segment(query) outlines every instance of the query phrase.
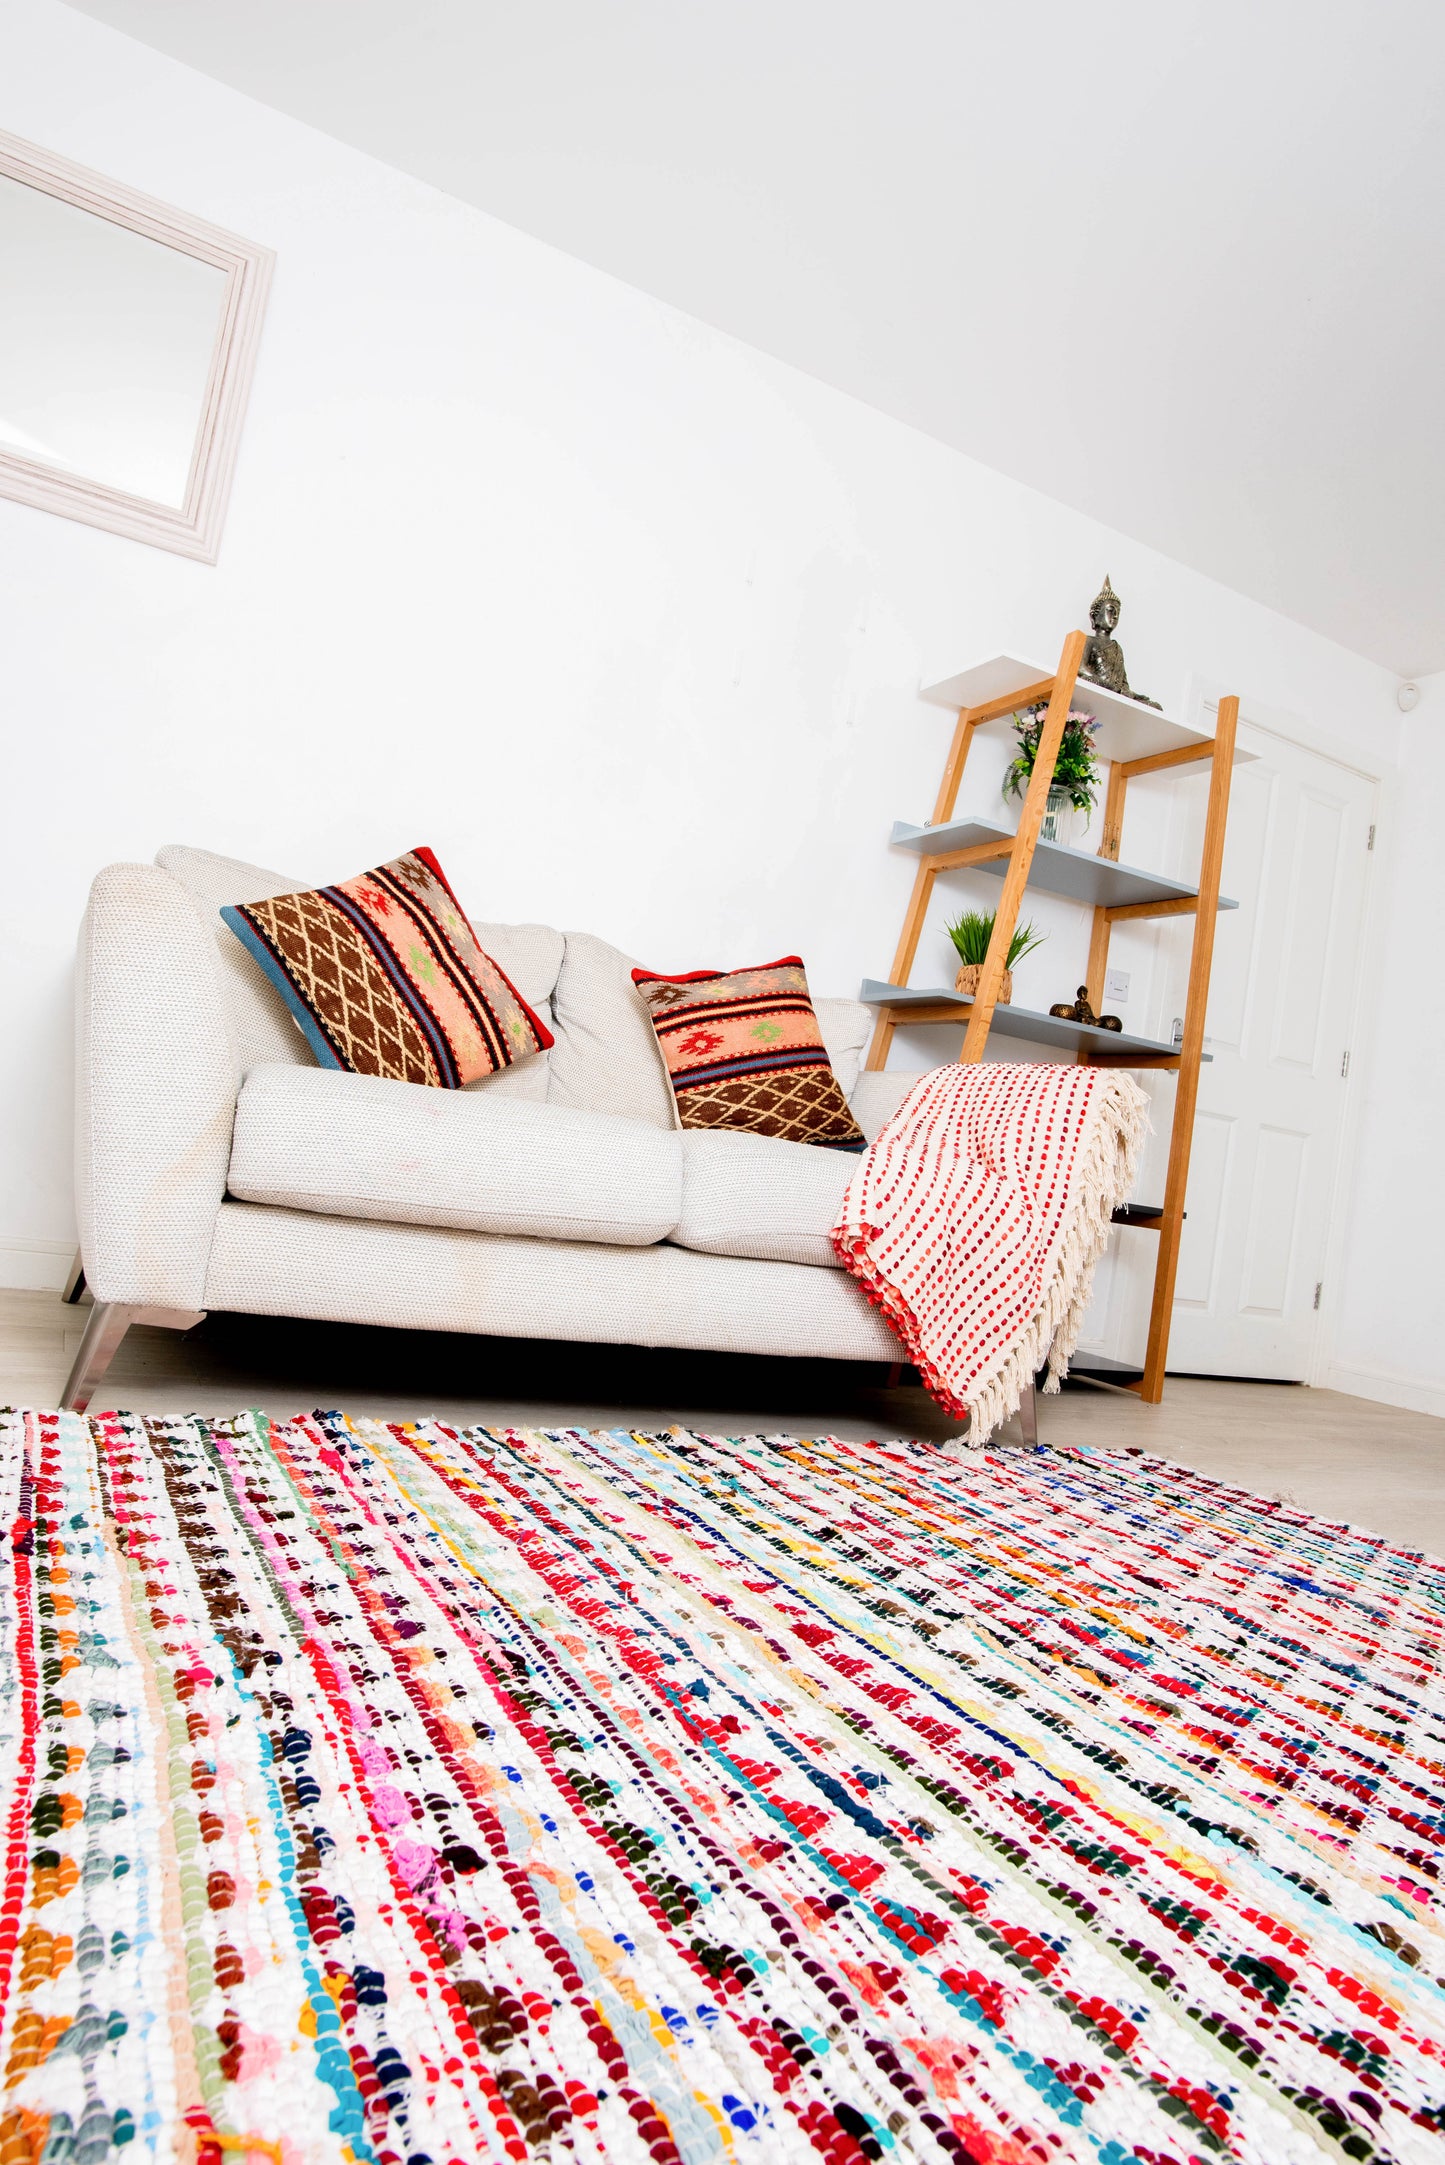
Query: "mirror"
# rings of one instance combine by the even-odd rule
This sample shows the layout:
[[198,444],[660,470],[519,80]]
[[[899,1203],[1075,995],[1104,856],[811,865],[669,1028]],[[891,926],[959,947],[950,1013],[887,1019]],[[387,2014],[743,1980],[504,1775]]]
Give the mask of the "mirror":
[[0,308],[8,328],[0,349],[0,445],[63,471],[83,474],[117,489],[179,508],[185,501],[227,282],[223,270],[11,178],[0,175]]
[[268,252],[10,137],[0,139],[0,494],[215,562],[272,258]]

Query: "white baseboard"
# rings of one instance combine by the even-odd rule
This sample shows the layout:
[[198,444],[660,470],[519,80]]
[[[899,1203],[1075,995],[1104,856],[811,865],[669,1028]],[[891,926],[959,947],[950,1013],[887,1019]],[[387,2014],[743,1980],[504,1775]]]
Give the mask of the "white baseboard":
[[1435,1416],[1445,1417],[1445,1383],[1424,1377],[1410,1377],[1371,1369],[1330,1364],[1324,1369],[1318,1380],[1319,1387],[1340,1392],[1344,1394]]
[[75,1250],[73,1242],[36,1239],[0,1239],[0,1287],[12,1289],[59,1291],[64,1287]]

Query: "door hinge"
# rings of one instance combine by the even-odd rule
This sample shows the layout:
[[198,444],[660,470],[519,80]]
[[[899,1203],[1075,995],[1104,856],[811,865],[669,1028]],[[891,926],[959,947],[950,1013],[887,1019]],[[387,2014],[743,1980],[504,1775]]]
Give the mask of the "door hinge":
[[1320,1310],[1323,1286],[1322,1281],[1316,1283],[1314,1291],[1313,1307],[1316,1311]]
[[1345,1050],[1342,1055],[1340,1074],[1342,1078],[1347,1077],[1349,1072],[1350,1056],[1349,1050]]
[[1368,830],[1367,850],[1373,852],[1375,848],[1376,836],[1376,827],[1375,823],[1371,823]]

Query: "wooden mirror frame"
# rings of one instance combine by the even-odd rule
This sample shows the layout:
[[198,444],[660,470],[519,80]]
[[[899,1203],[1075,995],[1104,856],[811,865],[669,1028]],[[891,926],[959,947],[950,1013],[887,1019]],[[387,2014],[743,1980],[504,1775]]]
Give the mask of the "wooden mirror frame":
[[13,135],[0,131],[0,173],[221,269],[226,275],[217,333],[183,505],[173,507],[55,469],[0,445],[0,495],[209,563],[216,561],[274,260],[273,252],[175,209]]

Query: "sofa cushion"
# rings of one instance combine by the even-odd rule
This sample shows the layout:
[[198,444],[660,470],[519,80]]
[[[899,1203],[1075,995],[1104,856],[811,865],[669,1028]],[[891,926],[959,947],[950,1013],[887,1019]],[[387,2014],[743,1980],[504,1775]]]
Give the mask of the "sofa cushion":
[[854,1088],[859,1078],[862,1060],[877,1020],[875,1010],[854,999],[815,997],[813,1003],[818,1024],[833,1072],[844,1095],[851,1104]]
[[828,1237],[843,1195],[859,1164],[856,1155],[739,1131],[709,1130],[682,1133],[682,1204],[678,1222],[670,1237],[675,1245],[710,1254],[841,1268]]
[[[186,845],[166,845],[157,852],[155,863],[185,888],[215,937],[229,1011],[236,1034],[242,1071],[264,1063],[310,1064],[314,1056],[281,995],[240,946],[220,915],[220,907],[271,899],[302,891],[315,883]],[[561,932],[549,926],[473,923],[480,946],[496,960],[526,1002],[550,1024],[550,1002],[565,948]],[[468,1091],[543,1102],[547,1091],[547,1055],[541,1052],[465,1086]]]
[[632,976],[647,1007],[667,1067],[682,1129],[743,1131],[813,1145],[861,1150],[865,1145],[833,1070],[811,1000],[801,959],[794,954],[766,964],[723,972],[704,970],[674,976],[633,969]]
[[197,898],[213,905],[217,910],[224,905],[272,897],[299,891],[314,883],[189,845],[164,845],[156,852],[155,863],[189,890]]
[[419,846],[339,882],[256,903],[225,907],[221,916],[285,999],[322,1066],[453,1090],[551,1046],[551,1034],[479,942],[434,853]]
[[246,1078],[238,1102],[228,1182],[229,1193],[242,1200],[331,1215],[556,1239],[635,1245],[655,1244],[672,1231],[681,1210],[681,1139],[636,1121],[556,1107],[501,1101],[486,1093],[446,1092],[415,1084],[333,1070],[261,1065]]
[[256,968],[219,916],[222,905],[266,899],[298,890],[309,883],[203,850],[181,845],[166,845],[156,853],[155,864],[185,889],[195,910],[214,939],[227,1010],[234,1033],[242,1073],[263,1062],[307,1065],[313,1057],[279,991]]
[[859,1076],[850,1096],[850,1107],[869,1144],[875,1141],[887,1123],[899,1109],[911,1090],[925,1078],[925,1071],[866,1071]]
[[660,1129],[675,1129],[672,1094],[646,1009],[631,980],[631,963],[621,952],[593,934],[569,932],[552,1002],[556,1042],[549,1056],[548,1103],[555,1106],[626,1116]]

